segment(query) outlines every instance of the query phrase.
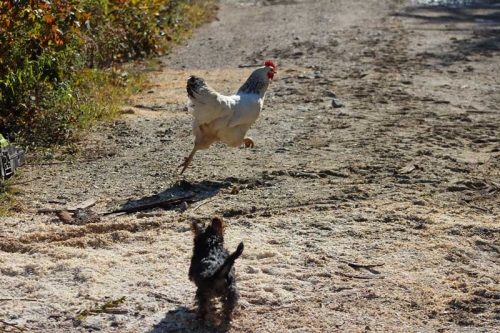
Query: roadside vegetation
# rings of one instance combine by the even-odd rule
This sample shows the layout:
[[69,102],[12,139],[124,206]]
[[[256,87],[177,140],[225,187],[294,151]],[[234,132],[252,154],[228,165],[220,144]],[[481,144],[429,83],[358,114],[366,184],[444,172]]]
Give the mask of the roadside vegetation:
[[[30,151],[69,144],[97,121],[115,117],[128,96],[139,88],[143,81],[133,65],[167,52],[172,44],[186,37],[194,28],[211,19],[216,8],[213,0],[55,0],[7,0],[0,2],[0,132],[12,141]],[[0,197],[7,198],[5,192],[6,186],[0,187]]]
[[128,95],[133,83],[128,72],[122,70],[122,64],[128,61],[148,58],[166,53],[172,43],[185,37],[191,30],[211,17],[214,9],[212,1],[194,0],[109,0],[74,1],[56,0],[49,1],[36,0],[7,0],[0,3],[0,132],[26,147],[43,147],[67,143],[81,130],[89,127],[97,120],[115,116],[124,97]]

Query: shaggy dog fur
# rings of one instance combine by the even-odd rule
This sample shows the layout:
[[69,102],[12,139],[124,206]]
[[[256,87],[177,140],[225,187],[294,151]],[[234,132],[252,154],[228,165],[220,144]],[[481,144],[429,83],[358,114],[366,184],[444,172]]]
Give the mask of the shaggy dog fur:
[[223,236],[224,232],[225,224],[221,218],[213,218],[207,227],[196,222],[192,222],[191,228],[194,234],[194,246],[189,273],[189,277],[197,286],[196,298],[198,306],[198,314],[204,319],[213,307],[212,299],[220,298],[223,304],[223,312],[225,320],[230,321],[232,313],[236,306],[238,301],[239,295],[236,284],[234,263],[237,258],[241,256],[244,248],[243,242],[241,242],[234,253],[229,254],[228,250],[224,248],[224,240]]

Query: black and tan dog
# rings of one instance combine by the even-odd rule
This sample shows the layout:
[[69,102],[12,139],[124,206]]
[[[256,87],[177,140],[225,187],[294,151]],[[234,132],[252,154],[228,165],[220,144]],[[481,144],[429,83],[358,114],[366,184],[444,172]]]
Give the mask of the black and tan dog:
[[239,244],[236,251],[231,254],[224,247],[224,232],[225,224],[223,220],[219,218],[213,218],[207,227],[197,222],[192,222],[191,227],[194,234],[194,245],[189,274],[189,279],[196,284],[197,288],[196,296],[199,314],[204,319],[213,307],[212,299],[220,298],[223,305],[224,321],[230,321],[232,313],[236,306],[238,301],[239,295],[236,284],[234,263],[237,258],[241,256],[244,248],[243,241]]

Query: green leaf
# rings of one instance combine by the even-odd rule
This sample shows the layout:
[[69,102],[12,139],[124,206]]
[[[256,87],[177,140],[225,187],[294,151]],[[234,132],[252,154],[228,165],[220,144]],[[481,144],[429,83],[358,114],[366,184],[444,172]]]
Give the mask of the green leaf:
[[80,312],[76,317],[76,319],[83,319],[92,314],[96,314],[104,312],[106,309],[111,308],[117,307],[121,304],[125,302],[126,297],[124,296],[116,300],[110,301],[100,306],[98,306],[92,309],[87,309]]

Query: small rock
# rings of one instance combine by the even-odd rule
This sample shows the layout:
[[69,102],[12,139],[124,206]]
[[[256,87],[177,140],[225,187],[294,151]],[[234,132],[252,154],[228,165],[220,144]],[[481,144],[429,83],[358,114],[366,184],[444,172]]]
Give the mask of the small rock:
[[332,91],[326,91],[325,94],[327,97],[336,98],[337,98],[337,95]]
[[332,40],[329,42],[330,46],[331,46],[335,47],[340,45],[340,42],[337,40]]
[[339,108],[343,107],[343,104],[338,98],[334,98],[332,101],[332,106],[335,108]]
[[188,203],[186,201],[182,202],[182,203],[179,208],[181,212],[182,212],[186,211],[189,207]]
[[96,212],[90,209],[86,208],[87,209],[77,209],[74,214],[74,224],[79,225],[84,225],[90,223],[95,223],[100,221],[100,215]]
[[474,71],[474,67],[473,67],[469,65],[462,71],[466,72],[470,72]]
[[309,75],[303,74],[299,74],[298,77],[300,79],[313,79],[313,77]]

